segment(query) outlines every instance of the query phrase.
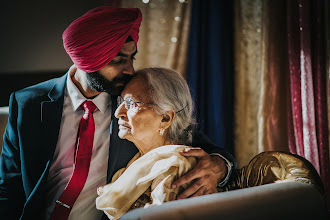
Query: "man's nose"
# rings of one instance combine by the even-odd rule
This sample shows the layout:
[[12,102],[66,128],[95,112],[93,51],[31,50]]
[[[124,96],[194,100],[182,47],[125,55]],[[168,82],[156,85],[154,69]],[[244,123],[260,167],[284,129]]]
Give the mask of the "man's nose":
[[131,75],[133,75],[135,70],[134,71],[133,60],[129,60],[125,66],[125,68],[123,72],[123,73]]

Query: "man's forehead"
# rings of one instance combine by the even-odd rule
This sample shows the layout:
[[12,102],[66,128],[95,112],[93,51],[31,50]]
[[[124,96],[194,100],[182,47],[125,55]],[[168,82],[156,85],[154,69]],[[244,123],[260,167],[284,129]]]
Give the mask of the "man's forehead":
[[128,52],[128,53],[123,52],[119,52],[116,56],[117,58],[118,56],[125,57],[129,57],[131,54],[131,56],[135,56],[136,55],[138,51],[136,50],[132,53]]
[[125,43],[123,47],[122,47],[120,51],[117,55],[118,56],[124,56],[135,54],[137,53],[137,49],[135,45],[134,41],[130,41],[130,42]]

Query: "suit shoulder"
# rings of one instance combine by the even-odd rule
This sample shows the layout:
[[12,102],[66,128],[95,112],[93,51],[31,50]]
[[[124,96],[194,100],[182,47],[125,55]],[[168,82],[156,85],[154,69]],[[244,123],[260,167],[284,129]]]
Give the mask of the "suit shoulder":
[[48,80],[35,85],[30,86],[16,92],[15,91],[15,96],[18,102],[18,103],[23,102],[23,103],[27,102],[36,101],[44,101],[44,99],[48,97],[49,92],[55,87],[61,91],[65,91],[64,90],[66,83],[66,75],[67,77],[66,73],[65,75],[61,77]]

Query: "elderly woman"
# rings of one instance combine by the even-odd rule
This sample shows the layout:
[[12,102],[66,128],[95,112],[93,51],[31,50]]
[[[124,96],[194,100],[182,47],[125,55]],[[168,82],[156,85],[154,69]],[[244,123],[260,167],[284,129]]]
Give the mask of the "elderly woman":
[[111,183],[98,189],[98,197],[96,201],[97,208],[104,211],[110,219],[117,219],[130,209],[157,204],[176,199],[182,188],[171,189],[172,182],[193,168],[196,164],[196,159],[193,157],[184,157],[178,152],[188,150],[192,137],[191,125],[195,122],[192,116],[193,108],[193,104],[187,83],[178,73],[172,70],[160,68],[149,68],[138,71],[135,76],[127,85],[118,100],[119,105],[116,111],[115,115],[119,120],[119,137],[133,142],[139,151],[129,163],[127,167],[120,170],[114,175]]

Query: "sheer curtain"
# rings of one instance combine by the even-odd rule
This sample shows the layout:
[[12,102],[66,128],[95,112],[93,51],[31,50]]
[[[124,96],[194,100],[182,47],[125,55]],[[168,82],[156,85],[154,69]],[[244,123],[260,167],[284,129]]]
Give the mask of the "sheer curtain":
[[262,58],[262,17],[263,7],[262,0],[235,0],[235,35],[234,39],[235,49],[235,80],[234,84],[235,92],[235,101],[234,105],[235,119],[235,155],[239,166],[245,165],[258,153],[262,151],[261,146],[259,146],[259,137],[258,130],[259,122],[258,118],[260,94],[262,86],[262,72],[261,74],[262,66],[261,60]]
[[123,0],[119,3],[121,7],[138,7],[142,12],[143,17],[139,35],[138,50],[139,51],[134,62],[135,67],[136,69],[154,66],[159,66],[174,69],[184,76],[186,71],[187,49],[188,38],[190,18],[190,1],[177,1],[153,0],[147,3],[144,3],[140,0]]

